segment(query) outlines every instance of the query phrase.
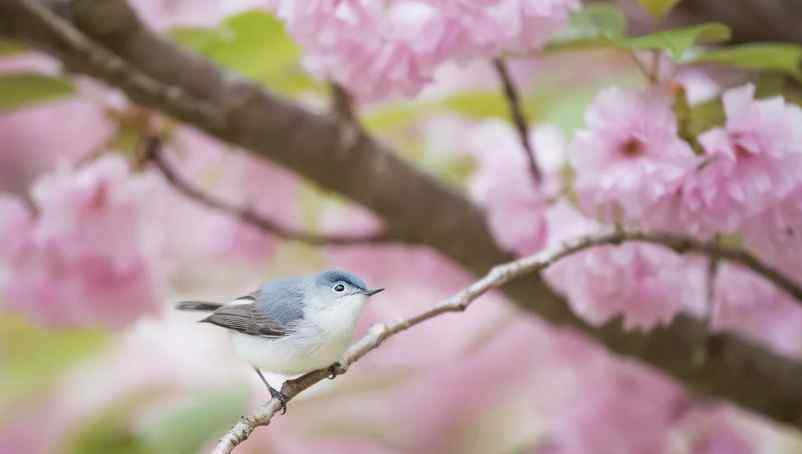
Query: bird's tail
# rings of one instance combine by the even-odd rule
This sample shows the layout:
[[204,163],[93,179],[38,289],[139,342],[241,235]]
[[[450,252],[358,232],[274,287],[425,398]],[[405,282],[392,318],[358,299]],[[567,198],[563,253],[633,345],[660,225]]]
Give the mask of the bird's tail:
[[175,309],[183,311],[193,311],[208,312],[212,312],[223,306],[221,304],[208,302],[198,301],[184,301],[176,304]]

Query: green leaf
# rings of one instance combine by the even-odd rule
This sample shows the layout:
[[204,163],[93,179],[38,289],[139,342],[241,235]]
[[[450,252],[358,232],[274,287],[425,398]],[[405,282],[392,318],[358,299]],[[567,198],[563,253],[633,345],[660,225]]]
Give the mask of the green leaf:
[[104,332],[94,329],[54,329],[33,326],[18,317],[0,316],[0,409],[8,408],[42,390],[59,378],[59,374],[78,361],[101,351],[106,344],[107,337]]
[[675,97],[674,112],[677,119],[679,136],[686,140],[692,147],[695,153],[700,155],[704,154],[704,150],[698,140],[699,135],[710,129],[724,125],[726,118],[721,98],[717,98],[692,106],[689,105],[685,90],[680,88]]
[[389,130],[406,125],[417,119],[422,119],[431,106],[423,103],[394,103],[379,108],[373,111],[365,113],[360,120],[365,128],[370,131],[376,133],[383,133]]
[[309,90],[321,90],[321,85],[304,72],[300,64],[301,50],[285,31],[282,23],[272,15],[259,11],[249,11],[226,18],[217,28],[175,28],[169,33],[177,42],[246,77],[260,83],[273,90],[291,94]]
[[690,115],[687,127],[688,133],[696,137],[702,133],[715,127],[719,127],[725,125],[726,117],[722,102],[720,98],[717,98],[692,106],[690,110]]
[[141,434],[145,444],[151,450],[158,453],[191,454],[198,452],[208,441],[216,438],[238,419],[246,411],[247,397],[247,392],[242,386],[234,389],[194,396],[189,402],[179,406],[155,422],[144,428]]
[[691,61],[696,62],[712,62],[725,64],[749,70],[766,71],[778,71],[794,77],[797,81],[802,81],[802,46],[794,44],[780,43],[752,43],[711,50],[702,53],[694,57]]
[[0,111],[13,109],[70,95],[74,92],[73,86],[67,79],[33,73],[11,73],[0,75]]
[[506,100],[499,91],[470,91],[460,93],[447,98],[442,101],[442,105],[448,109],[455,111],[469,118],[499,118],[506,119],[509,115],[509,108]]
[[628,49],[646,49],[667,51],[676,60],[682,59],[688,49],[694,45],[719,43],[729,40],[731,35],[730,29],[726,25],[719,23],[709,23],[691,27],[662,31],[637,37],[611,39],[616,46]]
[[546,49],[550,51],[581,47],[591,45],[607,45],[609,39],[623,37],[627,29],[627,19],[623,12],[615,5],[605,2],[594,2],[585,5],[582,9],[572,14],[567,25],[551,39]]
[[679,3],[680,0],[638,0],[642,7],[648,11],[650,15],[657,19],[661,19],[672,10],[674,6]]

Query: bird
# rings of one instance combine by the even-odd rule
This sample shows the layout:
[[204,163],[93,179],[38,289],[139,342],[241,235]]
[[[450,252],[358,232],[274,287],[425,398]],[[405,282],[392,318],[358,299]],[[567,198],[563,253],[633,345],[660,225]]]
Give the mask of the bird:
[[269,281],[254,291],[223,304],[204,301],[180,301],[174,307],[182,311],[212,312],[199,321],[227,329],[231,332],[234,354],[251,365],[267,388],[271,397],[280,400],[282,414],[286,413],[287,396],[271,386],[262,374],[261,369],[288,376],[301,374],[330,366],[331,379],[335,376],[337,362],[350,344],[355,326],[364,304],[368,298],[384,290],[383,288],[369,289],[364,281],[350,272],[338,270],[328,270],[316,274]]

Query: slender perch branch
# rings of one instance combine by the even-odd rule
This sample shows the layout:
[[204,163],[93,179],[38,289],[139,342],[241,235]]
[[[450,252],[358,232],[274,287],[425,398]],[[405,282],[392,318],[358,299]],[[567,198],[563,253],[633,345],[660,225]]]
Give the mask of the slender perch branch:
[[[475,274],[482,274],[497,264],[514,258],[494,241],[483,212],[464,197],[402,159],[392,149],[362,132],[351,141],[342,140],[341,123],[334,115],[318,115],[224,71],[204,59],[184,51],[145,27],[125,0],[89,0],[57,1],[62,18],[36,0],[0,0],[0,35],[23,41],[58,58],[72,71],[89,74],[124,91],[135,102],[162,111],[263,158],[284,166],[321,186],[358,202],[377,214],[399,240],[433,248]],[[593,327],[575,315],[563,299],[538,276],[509,281],[503,289],[513,302],[555,325],[576,329],[620,355],[641,360],[682,382],[689,389],[732,402],[782,423],[802,426],[802,389],[799,385],[802,363],[730,334],[710,332],[704,321],[680,314],[668,325],[646,333],[624,330],[620,320]]]
[[542,179],[541,172],[537,164],[534,150],[529,137],[528,123],[522,107],[520,97],[516,87],[504,60],[500,58],[495,58],[493,63],[502,85],[504,94],[509,108],[511,117],[516,128],[518,135],[526,156],[531,176],[535,186],[539,185]]
[[[652,243],[664,246],[680,253],[696,253],[715,258],[725,259],[747,267],[769,280],[802,302],[802,288],[780,273],[769,268],[746,252],[705,243],[674,235],[620,232],[582,237],[551,253],[539,253],[494,267],[483,277],[452,296],[424,311],[405,319],[389,323],[380,323],[373,326],[368,333],[349,348],[339,363],[338,375],[347,372],[350,366],[371,351],[377,348],[387,339],[426,321],[446,313],[464,311],[476,299],[491,290],[499,288],[514,278],[525,274],[542,271],[567,256],[601,245],[615,245],[631,241]],[[277,399],[271,399],[257,409],[253,415],[241,419],[218,443],[212,454],[230,454],[235,447],[248,438],[257,427],[267,425],[282,405]],[[282,388],[282,392],[289,400],[328,376],[329,368],[310,372],[296,379],[287,381]]]
[[162,154],[161,147],[161,138],[152,136],[145,139],[145,159],[154,164],[169,184],[186,197],[209,208],[227,213],[240,221],[253,225],[266,233],[285,240],[293,240],[315,245],[341,246],[386,243],[394,240],[387,232],[379,232],[371,235],[325,234],[317,234],[284,226],[279,223],[252,210],[232,204],[207,194],[184,179],[167,161]]

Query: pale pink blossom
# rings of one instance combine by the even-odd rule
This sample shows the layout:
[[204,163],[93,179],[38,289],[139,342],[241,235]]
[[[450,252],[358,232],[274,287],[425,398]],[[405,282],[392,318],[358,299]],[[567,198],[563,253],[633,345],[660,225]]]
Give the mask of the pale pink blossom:
[[648,330],[671,321],[676,314],[684,309],[699,307],[699,299],[704,297],[704,268],[698,263],[661,246],[638,243],[627,243],[620,246],[599,246],[570,256],[560,261],[545,271],[544,275],[549,283],[566,296],[572,308],[583,318],[594,324],[602,324],[619,315],[623,316],[624,326],[628,329],[639,328]]
[[683,415],[687,408],[687,398],[678,387],[656,374],[629,365],[611,363],[605,367],[579,367],[580,381],[569,397],[554,410],[549,421],[551,429],[548,433],[548,453],[571,454],[595,453],[600,454],[648,454],[665,452],[671,428]]
[[615,88],[606,89],[597,96],[585,114],[585,129],[578,131],[570,147],[571,161],[576,172],[575,187],[582,210],[589,215],[608,222],[636,223],[644,219],[660,200],[678,189],[686,174],[699,163],[687,143],[678,137],[676,120],[673,113],[670,94],[658,87],[643,91],[632,91]]
[[[396,428],[393,438],[398,438],[408,452],[463,452],[461,437],[445,436],[492,425],[492,421],[478,421],[483,414],[506,414],[514,403],[530,401],[531,378],[547,351],[539,341],[547,336],[549,330],[545,326],[523,319],[503,325],[499,330],[486,331],[483,339],[481,332],[465,332],[462,336],[473,340],[472,348],[456,352],[447,360],[418,369],[387,396],[387,407],[394,409],[387,417],[391,427]],[[491,432],[497,446],[508,442],[500,429]],[[444,336],[431,337],[431,342],[439,342]],[[534,415],[534,405],[530,404],[530,414]],[[535,432],[535,427],[528,427],[529,432]]]
[[486,211],[489,224],[497,241],[507,249],[523,254],[532,253],[543,247],[547,237],[547,225],[545,217],[547,197],[542,186],[533,181],[524,149],[512,127],[506,122],[491,120],[478,125],[466,138],[466,149],[477,159],[478,167],[469,182],[471,194]]
[[278,454],[303,454],[311,452],[322,452],[334,454],[394,454],[403,452],[378,441],[371,441],[366,437],[348,437],[339,436],[335,437],[324,437],[313,439],[307,438],[286,440],[281,437],[275,437],[269,444],[265,443],[265,445],[270,447],[270,452],[274,452]]
[[715,329],[736,331],[752,338],[766,343],[779,352],[792,356],[798,356],[802,351],[802,309],[794,299],[762,277],[747,269],[729,264],[722,264],[717,274],[715,284],[715,298],[711,312],[711,324]]
[[41,322],[58,325],[125,325],[144,314],[156,312],[160,282],[155,260],[158,250],[142,217],[150,184],[146,177],[131,176],[124,161],[116,157],[106,157],[83,169],[75,170],[63,168],[40,179],[33,188],[33,199],[36,209],[36,218],[21,208],[20,203],[4,202],[1,229],[7,239],[0,250],[1,288],[7,304]]
[[46,172],[53,170],[60,163],[73,163],[102,147],[113,131],[113,125],[96,104],[78,99],[56,101],[0,113],[0,191],[24,194],[35,178]]
[[747,85],[727,92],[722,96],[727,118],[726,127],[713,129],[700,136],[700,140],[705,150],[705,160],[698,170],[689,175],[683,185],[681,196],[682,221],[687,223],[687,229],[695,233],[705,234],[734,231],[747,219],[779,202],[802,181],[802,131],[798,126],[802,121],[802,109],[785,103],[780,97],[757,101],[753,99],[755,87]]
[[431,79],[436,69],[446,61],[492,56],[504,51],[538,49],[548,36],[566,22],[570,11],[578,6],[577,0],[470,0],[466,1],[360,0],[273,0],[272,5],[279,17],[285,21],[291,34],[305,47],[307,66],[319,76],[337,80],[362,97],[377,98],[397,93],[412,97]]
[[45,54],[31,51],[14,53],[0,57],[0,74],[29,73],[35,73],[51,75],[56,75],[60,67],[60,63],[55,59]]
[[742,228],[747,246],[766,262],[802,283],[802,186],[798,186],[787,195],[782,201],[757,215],[747,220]]
[[609,229],[595,220],[584,215],[572,204],[564,198],[548,206],[546,217],[550,234],[549,235],[546,249],[550,251],[557,251],[564,247],[566,244],[576,240],[581,237],[596,233],[600,233]]
[[754,442],[757,434],[751,431],[749,427],[738,420],[735,411],[727,407],[704,411],[698,411],[686,417],[682,425],[687,427],[684,432],[688,440],[685,444],[688,448],[687,452],[691,454],[750,454],[761,452],[756,449],[759,445]]

